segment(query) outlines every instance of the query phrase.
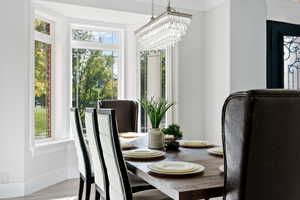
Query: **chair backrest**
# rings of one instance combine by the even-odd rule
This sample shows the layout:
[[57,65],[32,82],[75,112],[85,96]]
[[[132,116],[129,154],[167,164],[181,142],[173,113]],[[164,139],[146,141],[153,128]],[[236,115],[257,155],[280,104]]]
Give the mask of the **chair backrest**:
[[98,109],[97,112],[98,123],[99,127],[100,139],[102,147],[104,159],[107,171],[109,181],[110,195],[110,200],[132,200],[132,194],[127,172],[127,169],[123,157],[120,145],[118,136],[117,125],[115,117],[115,111],[111,109]]
[[82,131],[82,128],[79,113],[77,108],[71,108],[70,115],[71,128],[73,136],[74,136],[75,147],[77,155],[78,163],[78,167],[81,174],[82,175],[86,178],[90,178],[92,175],[92,168],[90,160],[88,151]]
[[86,130],[89,144],[89,150],[91,159],[93,164],[95,183],[96,186],[101,195],[106,200],[109,195],[109,186],[108,179],[106,171],[106,168],[103,155],[102,148],[100,141],[100,137],[99,133],[97,117],[96,109],[92,108],[87,108],[85,112],[85,120]]
[[136,101],[128,100],[102,100],[98,102],[98,108],[114,109],[116,112],[117,121],[118,125],[118,129],[119,133],[122,132],[137,132],[138,126],[138,104]]
[[230,96],[225,102],[223,107],[222,126],[223,142],[225,154],[225,200],[263,200],[268,199],[277,200],[296,200],[300,199],[299,181],[300,173],[300,151],[299,147],[300,135],[300,125],[299,121],[300,111],[300,92],[288,90],[252,90],[252,91],[236,93]]

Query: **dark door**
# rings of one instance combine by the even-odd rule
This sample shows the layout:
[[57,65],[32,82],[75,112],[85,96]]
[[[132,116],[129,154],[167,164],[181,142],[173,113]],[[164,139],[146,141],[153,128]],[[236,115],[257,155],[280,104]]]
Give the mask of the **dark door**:
[[300,89],[300,25],[291,24],[273,21],[267,21],[267,88],[277,88],[296,89]]

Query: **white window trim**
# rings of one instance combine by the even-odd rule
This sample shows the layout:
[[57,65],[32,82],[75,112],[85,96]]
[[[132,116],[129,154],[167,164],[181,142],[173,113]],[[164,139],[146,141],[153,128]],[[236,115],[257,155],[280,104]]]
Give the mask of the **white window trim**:
[[[35,48],[35,41],[39,41],[51,45],[51,84],[52,82],[51,89],[51,108],[53,114],[53,108],[55,108],[54,93],[55,95],[55,88],[53,84],[55,79],[54,74],[55,76],[55,22],[53,19],[49,19],[47,15],[35,10],[31,16],[31,27],[30,25],[31,31],[31,48],[30,55],[31,59],[30,64],[31,68],[30,69],[30,115],[29,119],[30,121],[30,146],[33,153],[37,145],[43,143],[47,143],[55,140],[55,117],[52,113],[51,118],[51,137],[47,138],[37,139],[35,137],[35,75],[34,77],[35,69],[35,62],[34,58]],[[35,31],[35,20],[36,18],[40,19],[50,24],[51,28],[50,31],[50,35],[45,34]]]
[[[72,59],[72,49],[75,48],[91,49],[96,50],[104,50],[118,51],[119,53],[119,58],[117,59],[118,65],[118,99],[123,99],[125,96],[125,42],[124,29],[118,28],[114,28],[99,26],[93,26],[85,25],[71,24],[70,33],[71,31],[70,39],[71,37],[71,49],[70,47],[71,53],[71,61]],[[88,41],[82,41],[72,40],[72,30],[74,29],[80,29],[104,32],[107,31],[112,31],[117,32],[118,35],[120,39],[120,43],[118,44],[108,44],[96,42]],[[70,90],[72,95],[72,79],[71,82],[71,86]],[[70,100],[70,105],[72,105],[72,97]],[[71,64],[72,66],[72,61]]]

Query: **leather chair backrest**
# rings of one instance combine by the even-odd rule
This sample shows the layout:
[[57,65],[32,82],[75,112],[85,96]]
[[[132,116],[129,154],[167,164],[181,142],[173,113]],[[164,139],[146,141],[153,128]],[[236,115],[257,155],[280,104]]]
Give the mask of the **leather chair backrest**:
[[299,200],[300,198],[300,148],[299,144],[300,140],[300,92],[289,90],[252,90],[252,91],[236,93],[227,98],[223,107],[222,124],[223,141],[225,156],[225,191],[224,200],[230,200]]
[[138,126],[138,104],[136,101],[128,100],[102,100],[98,102],[98,107],[101,108],[114,109],[116,113],[117,120],[118,126],[118,131],[119,133],[128,132],[137,132]]

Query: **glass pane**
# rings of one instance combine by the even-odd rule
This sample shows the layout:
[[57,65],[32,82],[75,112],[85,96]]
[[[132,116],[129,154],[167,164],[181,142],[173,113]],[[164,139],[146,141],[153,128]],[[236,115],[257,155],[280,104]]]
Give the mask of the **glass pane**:
[[44,21],[40,19],[37,19],[36,17],[35,22],[35,30],[42,33],[49,35],[50,35],[50,27],[51,27],[50,23]]
[[[141,86],[141,98],[147,98],[147,89],[148,87],[147,82],[148,77],[147,73],[148,63],[148,57],[151,53],[148,51],[143,51],[141,52],[140,53],[140,62],[141,80],[140,78]],[[166,99],[166,51],[164,50],[159,50],[160,60],[160,73],[161,89],[160,87],[161,94],[161,98]],[[143,132],[147,132],[151,125],[149,124],[147,114],[143,108],[141,108],[141,131]],[[162,120],[161,127],[165,127],[166,123],[165,118]]]
[[117,33],[115,32],[104,32],[91,30],[73,29],[72,32],[72,39],[78,41],[82,41],[97,42],[107,44],[118,44],[119,42],[119,38]]
[[51,104],[51,79],[50,75],[51,69],[51,45],[37,41],[35,41],[35,136],[37,139],[42,138],[51,137],[51,114],[50,110]]
[[300,41],[300,37],[288,36],[284,36],[284,60],[285,88],[290,89],[295,89],[299,90],[300,88]]
[[118,60],[119,58],[117,53],[113,51],[106,51],[86,49],[77,49],[73,48],[72,51],[72,71],[73,75],[72,84],[72,107],[78,107],[81,113],[82,118],[83,116],[83,112],[86,107],[96,107],[98,100],[107,99],[117,99],[118,95]]

